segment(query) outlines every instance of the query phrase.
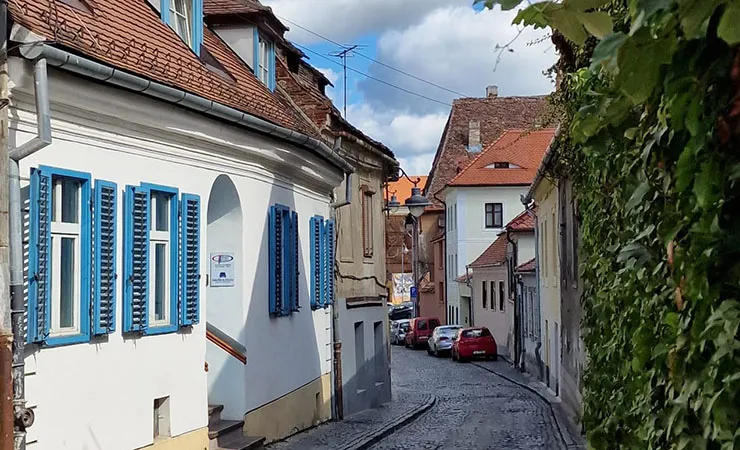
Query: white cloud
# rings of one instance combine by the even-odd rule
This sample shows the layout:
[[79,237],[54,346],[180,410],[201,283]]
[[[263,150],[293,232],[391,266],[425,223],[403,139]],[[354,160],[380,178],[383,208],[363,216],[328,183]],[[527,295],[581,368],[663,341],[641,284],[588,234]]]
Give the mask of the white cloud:
[[[303,27],[341,43],[346,43],[360,35],[379,32],[389,29],[402,29],[417,21],[424,12],[441,6],[452,5],[466,5],[470,8],[472,0],[320,0],[316,1],[302,0],[262,0],[262,3],[272,7],[277,16],[296,22]],[[318,37],[307,32],[292,24],[285,22],[290,29],[289,38],[308,45],[322,40]]]
[[[378,40],[377,58],[385,63],[467,96],[483,97],[487,85],[498,84],[500,95],[524,95],[545,94],[552,90],[553,84],[541,73],[554,63],[556,57],[548,39],[539,44],[527,45],[533,40],[544,37],[548,32],[541,30],[525,29],[514,41],[510,48],[513,52],[505,51],[496,65],[499,52],[495,47],[513,41],[519,30],[510,23],[517,11],[503,12],[499,10],[477,12],[466,6],[438,8],[419,18],[418,22],[403,30],[392,30],[382,34]],[[441,105],[403,93],[369,79],[360,81],[358,86],[371,104],[421,113],[445,109]],[[382,66],[375,64],[370,67],[371,74],[388,82],[445,102],[461,96],[434,87]]]
[[329,80],[332,84],[336,84],[336,83],[339,78],[339,73],[331,69],[327,68],[316,67],[316,69],[329,79]]
[[409,157],[397,157],[402,168],[412,177],[416,175],[427,176],[431,168],[431,163],[433,160],[435,153],[433,152]]

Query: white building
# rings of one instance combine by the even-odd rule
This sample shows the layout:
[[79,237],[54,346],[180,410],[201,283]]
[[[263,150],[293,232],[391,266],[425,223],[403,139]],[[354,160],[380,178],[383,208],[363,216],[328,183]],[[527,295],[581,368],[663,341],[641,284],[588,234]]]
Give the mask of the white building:
[[27,344],[25,348],[25,401],[36,420],[26,431],[26,448],[44,450],[201,449],[244,434],[276,439],[331,418],[331,308],[312,309],[310,302],[331,300],[327,290],[312,299],[313,280],[333,276],[332,192],[353,168],[312,135],[311,128],[274,88],[274,46],[282,43],[275,35],[255,27],[255,71],[203,24],[201,0],[191,0],[190,8],[161,15],[143,0],[122,0],[88,5],[86,1],[59,3],[52,18],[45,2],[19,1],[11,3],[12,43],[24,56],[9,58],[11,92],[9,152],[20,149],[35,139],[44,120],[44,92],[50,103],[50,136],[44,136],[47,145],[19,162],[28,258],[25,269],[27,284]]
[[465,275],[468,265],[486,250],[503,230],[505,225],[523,211],[520,197],[526,193],[553,134],[553,130],[524,131],[520,130],[507,130],[492,144],[475,158],[450,181],[444,190],[446,205],[446,269],[447,303],[449,322],[470,326],[474,323],[471,319],[472,311],[470,297],[461,295],[459,283],[454,281],[459,277]]

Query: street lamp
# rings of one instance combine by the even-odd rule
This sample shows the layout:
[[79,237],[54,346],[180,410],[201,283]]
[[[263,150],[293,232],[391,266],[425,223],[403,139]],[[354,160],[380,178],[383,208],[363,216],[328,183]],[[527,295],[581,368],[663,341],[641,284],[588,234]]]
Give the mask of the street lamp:
[[414,307],[414,317],[419,317],[419,298],[418,285],[419,279],[418,275],[419,255],[419,235],[418,218],[423,214],[425,209],[433,204],[428,199],[421,194],[421,189],[417,186],[421,179],[412,180],[403,169],[399,168],[402,174],[414,185],[411,191],[411,196],[406,200],[404,204],[409,210],[409,215],[407,216],[405,224],[406,230],[412,234],[412,275],[413,281],[412,294],[412,299]]
[[395,194],[396,193],[392,194],[391,198],[387,203],[385,208],[393,214],[397,212],[401,205],[396,196]]

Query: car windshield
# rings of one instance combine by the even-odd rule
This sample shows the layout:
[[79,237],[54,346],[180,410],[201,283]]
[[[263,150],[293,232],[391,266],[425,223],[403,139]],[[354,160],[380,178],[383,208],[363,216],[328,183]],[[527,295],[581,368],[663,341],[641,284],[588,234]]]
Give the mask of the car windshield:
[[473,329],[469,330],[465,330],[462,334],[463,337],[468,338],[473,338],[484,337],[490,335],[490,333],[485,329]]
[[409,330],[409,323],[404,323],[400,325],[400,329],[404,331],[405,332]]

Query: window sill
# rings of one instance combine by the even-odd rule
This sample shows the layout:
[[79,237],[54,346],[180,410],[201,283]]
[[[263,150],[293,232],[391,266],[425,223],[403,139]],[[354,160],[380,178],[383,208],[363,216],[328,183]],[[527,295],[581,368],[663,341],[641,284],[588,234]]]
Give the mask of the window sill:
[[50,336],[44,341],[43,346],[48,347],[57,347],[59,346],[70,345],[88,342],[90,341],[90,334],[76,334],[74,335]]
[[157,335],[171,333],[177,332],[178,328],[177,324],[169,324],[171,325],[150,326],[144,331],[144,335]]

